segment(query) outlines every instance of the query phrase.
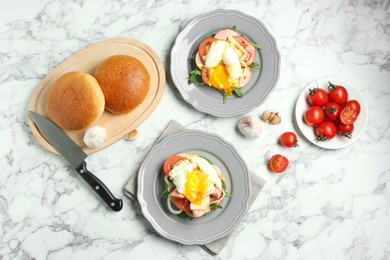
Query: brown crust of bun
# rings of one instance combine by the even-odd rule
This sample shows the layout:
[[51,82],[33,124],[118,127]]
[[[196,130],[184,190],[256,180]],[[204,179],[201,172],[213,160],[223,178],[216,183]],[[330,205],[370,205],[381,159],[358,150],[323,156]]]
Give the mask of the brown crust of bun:
[[149,90],[150,82],[150,75],[142,63],[137,59],[133,57],[125,55],[116,55],[107,59],[101,64],[98,67],[94,73],[94,75],[102,89],[105,99],[105,105],[107,110],[115,114],[125,114],[130,112],[143,102]]
[[80,130],[88,127],[94,123],[103,113],[105,105],[104,95],[98,83],[94,77],[86,73],[85,72],[74,72],[68,72],[59,77],[53,85],[49,92],[47,101],[48,105],[48,111],[50,119],[63,129],[72,130]]

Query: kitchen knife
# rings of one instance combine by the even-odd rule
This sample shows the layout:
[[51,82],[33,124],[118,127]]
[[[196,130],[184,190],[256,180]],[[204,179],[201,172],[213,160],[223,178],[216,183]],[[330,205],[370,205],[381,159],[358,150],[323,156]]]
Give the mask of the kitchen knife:
[[47,118],[35,112],[29,111],[30,117],[36,125],[41,133],[46,139],[68,162],[72,167],[104,201],[113,211],[120,211],[123,206],[122,200],[115,198],[111,192],[102,181],[93,174],[87,170],[85,159],[87,158],[87,154],[71,139],[59,128]]

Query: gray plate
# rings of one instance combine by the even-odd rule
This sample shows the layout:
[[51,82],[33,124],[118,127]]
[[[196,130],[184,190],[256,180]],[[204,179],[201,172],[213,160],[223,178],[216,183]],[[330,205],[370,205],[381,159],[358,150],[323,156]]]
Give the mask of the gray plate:
[[[195,109],[217,117],[230,117],[244,114],[254,109],[264,102],[275,87],[279,78],[280,64],[280,54],[277,48],[276,41],[261,21],[253,17],[238,11],[232,10],[218,10],[201,15],[190,21],[177,37],[171,52],[171,63],[170,67],[172,79],[175,85],[181,94],[184,100],[191,104]],[[215,33],[224,28],[230,28],[235,25],[238,32],[261,46],[261,50],[257,52],[256,61],[261,64],[261,70],[253,72],[250,82],[246,86],[241,89],[245,97],[239,98],[234,95],[230,96],[228,102],[223,105],[223,97],[222,93],[211,87],[191,84],[187,85],[188,77],[191,66],[189,60],[197,51],[199,44],[211,33]]]
[[[187,130],[177,134],[171,135],[155,146],[151,150],[142,164],[138,174],[138,187],[137,196],[143,213],[146,218],[160,235],[174,241],[184,244],[206,244],[229,234],[240,221],[247,210],[250,192],[248,168],[233,146],[216,135],[196,130]],[[209,159],[220,168],[226,178],[227,190],[233,194],[232,197],[224,199],[221,204],[223,208],[210,213],[201,218],[192,220],[181,218],[171,213],[167,208],[167,203],[166,199],[160,199],[159,196],[165,188],[163,166],[166,159],[171,156],[180,153],[194,153],[204,156]]]

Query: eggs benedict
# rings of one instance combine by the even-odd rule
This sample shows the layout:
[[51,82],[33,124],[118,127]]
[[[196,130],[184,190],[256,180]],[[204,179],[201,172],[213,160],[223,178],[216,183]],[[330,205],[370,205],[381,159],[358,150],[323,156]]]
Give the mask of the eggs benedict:
[[[160,197],[167,198],[168,208],[173,214],[180,214],[183,212],[191,218],[198,218],[203,216],[211,211],[221,207],[220,203],[227,193],[224,176],[218,167],[214,165],[207,159],[201,156],[194,154],[180,154],[169,157],[164,164],[166,188]],[[171,202],[175,205],[177,209],[172,208]]]

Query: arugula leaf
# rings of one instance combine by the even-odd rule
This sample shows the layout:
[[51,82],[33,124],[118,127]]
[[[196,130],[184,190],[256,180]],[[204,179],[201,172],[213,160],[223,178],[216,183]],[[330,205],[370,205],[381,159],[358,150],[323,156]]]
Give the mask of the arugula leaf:
[[227,188],[226,184],[224,180],[221,180],[223,190],[226,192],[226,188]]
[[254,47],[256,50],[260,50],[261,48],[256,42],[250,41],[250,42]]
[[226,182],[223,180],[221,180],[222,187],[225,194],[225,197],[232,197],[232,194],[226,191],[227,187]]
[[188,80],[188,85],[195,83],[196,84],[201,84],[201,83],[198,79],[199,76],[201,76],[201,70],[198,68],[196,68],[191,71],[190,72]]
[[203,156],[200,156],[200,157],[205,159],[207,161],[212,165],[213,165],[213,162],[207,158]]
[[215,204],[210,204],[210,206],[211,210],[222,209],[222,205],[221,207],[219,204],[213,203]]
[[255,71],[260,70],[260,64],[256,62],[255,62],[251,64],[250,67],[251,71]]
[[193,69],[190,73],[190,75],[194,75],[199,76],[201,75],[201,70],[198,68]]
[[224,92],[223,93],[223,104],[225,104],[226,103],[228,99],[228,95]]
[[239,88],[235,88],[234,91],[235,94],[240,98],[244,97],[243,96],[243,94]]
[[166,198],[168,197],[171,191],[171,188],[168,188],[164,190],[160,195],[160,197],[161,199]]
[[194,217],[193,216],[189,214],[184,211],[183,211],[179,214],[177,215],[182,218],[187,218],[191,220],[193,220]]
[[236,33],[237,28],[236,24],[235,26],[234,24],[231,28],[231,30],[235,31]]
[[208,36],[208,38],[212,38],[217,34],[213,33],[210,33]]
[[225,191],[225,197],[232,197],[232,194],[229,192]]

